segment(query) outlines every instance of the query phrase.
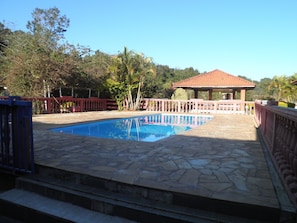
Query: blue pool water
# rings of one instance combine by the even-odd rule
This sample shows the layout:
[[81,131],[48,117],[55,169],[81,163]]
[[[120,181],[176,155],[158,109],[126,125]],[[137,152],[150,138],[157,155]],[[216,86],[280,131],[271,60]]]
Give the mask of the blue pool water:
[[64,127],[51,129],[51,131],[84,136],[89,136],[101,138],[110,138],[117,139],[138,141],[153,142],[166,138],[173,135],[178,134],[204,124],[213,118],[210,116],[186,115],[172,114],[155,114],[157,115],[135,116],[137,117],[127,118],[115,119],[75,125]]

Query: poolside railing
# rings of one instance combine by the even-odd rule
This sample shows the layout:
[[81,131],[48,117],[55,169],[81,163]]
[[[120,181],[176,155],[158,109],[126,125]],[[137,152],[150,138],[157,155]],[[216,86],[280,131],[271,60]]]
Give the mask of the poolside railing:
[[[35,114],[43,114],[60,113],[77,112],[96,111],[107,110],[108,108],[109,99],[102,99],[94,97],[95,98],[74,98],[70,96],[65,96],[63,97],[53,97],[49,98],[45,97],[37,98],[22,97],[22,100],[27,101],[31,101],[32,103],[32,107],[34,115]],[[7,99],[7,97],[1,97],[0,100]]]
[[255,104],[255,119],[258,125],[258,128],[262,136],[264,142],[278,171],[281,178],[288,192],[291,199],[297,207],[297,109],[280,107],[278,106],[266,106],[257,102]]
[[95,111],[106,110],[106,99],[92,98],[82,98],[64,97],[54,98],[56,97],[52,97],[50,98],[24,98],[24,100],[28,100],[32,101],[33,105],[34,113],[59,113],[76,112]]
[[211,114],[237,114],[254,115],[254,102],[250,102],[238,100],[224,100],[214,101],[197,99],[183,100],[158,99],[157,99],[144,99],[143,105],[143,109],[147,111],[167,112],[172,113],[188,113]]
[[[211,114],[235,114],[254,115],[254,102],[235,100],[224,100],[214,101],[197,99],[183,100],[160,99],[144,98],[141,103],[140,109],[153,112],[184,113]],[[33,114],[44,114],[57,113],[76,112],[96,111],[111,110],[117,110],[117,105],[114,99],[87,98],[74,98],[70,96],[62,96],[64,97],[38,98],[32,98],[22,97],[23,100],[32,102],[33,110]],[[7,97],[0,97],[0,99],[7,99]]]

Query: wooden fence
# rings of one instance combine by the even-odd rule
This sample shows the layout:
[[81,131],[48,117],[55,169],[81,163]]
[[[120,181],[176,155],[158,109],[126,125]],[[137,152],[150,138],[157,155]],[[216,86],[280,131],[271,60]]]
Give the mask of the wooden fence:
[[285,108],[277,106],[265,106],[261,104],[256,102],[255,105],[255,119],[259,127],[260,132],[263,137],[265,144],[269,151],[272,159],[287,190],[291,199],[297,208],[297,109],[289,108]]
[[[112,109],[114,109],[114,100],[106,99],[100,99],[95,97],[93,98],[74,98],[70,96],[66,96],[62,97],[54,98],[56,97],[46,98],[48,97],[40,98],[36,98],[22,97],[22,100],[27,101],[31,101],[32,105],[33,113],[36,114],[41,114],[60,113],[75,112],[98,111]],[[1,97],[0,99],[7,99],[7,97]],[[112,106],[111,108],[108,106]]]

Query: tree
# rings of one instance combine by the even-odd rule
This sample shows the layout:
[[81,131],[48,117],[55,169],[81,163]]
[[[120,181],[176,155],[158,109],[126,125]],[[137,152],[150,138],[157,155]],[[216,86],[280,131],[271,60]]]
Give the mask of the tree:
[[139,63],[138,66],[138,70],[135,77],[136,81],[138,81],[137,92],[135,102],[130,91],[129,94],[130,95],[131,95],[130,99],[130,103],[133,103],[133,105],[132,109],[134,110],[139,108],[139,104],[142,98],[142,92],[141,90],[144,84],[145,78],[150,74],[154,75],[155,77],[156,73],[154,65],[153,66],[151,58],[146,57],[145,58],[143,54],[137,54],[136,59],[137,63]]
[[155,74],[155,69],[151,59],[146,57],[142,54],[137,54],[132,51],[130,51],[125,47],[123,52],[113,58],[113,62],[109,67],[110,77],[107,81],[111,92],[116,99],[118,104],[119,108],[123,107],[125,102],[125,107],[129,110],[134,110],[139,108],[139,104],[141,100],[142,96],[142,89],[145,79],[148,74]]
[[151,81],[150,85],[154,84],[155,85],[153,89],[156,90],[150,94],[152,95],[156,98],[170,98],[173,92],[172,86],[173,78],[175,78],[176,74],[175,70],[171,68],[168,66],[161,65],[157,65],[156,67],[157,71],[157,75],[154,82]]
[[11,94],[14,94],[22,96],[30,96],[34,97],[39,96],[49,96],[51,89],[66,84],[65,81],[70,74],[77,73],[77,64],[79,60],[78,56],[80,53],[70,45],[66,44],[60,44],[59,42],[63,37],[63,35],[69,25],[69,20],[64,16],[60,16],[60,11],[56,8],[45,10],[36,8],[32,14],[34,20],[27,22],[27,28],[31,31],[26,33],[21,31],[17,31],[10,35],[9,44],[5,51],[5,57],[3,60],[4,65],[2,71],[6,74],[5,81]]
[[5,88],[4,82],[6,75],[4,72],[1,72],[4,68],[5,55],[5,51],[9,44],[9,40],[8,42],[9,37],[12,33],[10,29],[6,28],[4,24],[0,23],[0,93],[3,93],[1,92],[3,88],[4,86]]
[[40,61],[40,57],[35,54],[39,50],[33,51],[31,45],[32,41],[32,37],[30,34],[18,31],[11,35],[9,39],[9,46],[5,50],[5,56],[3,59],[3,65],[1,70],[5,83],[9,90],[10,94],[23,96],[27,95],[38,96],[35,93],[41,90],[36,88],[40,85],[39,82],[38,75],[36,72],[37,68],[35,67],[36,63],[36,59]]
[[0,62],[1,60],[1,59],[4,55],[5,48],[9,47],[8,46],[8,38],[10,34],[11,36],[11,32],[12,33],[10,29],[6,28],[4,24],[0,23]]
[[72,45],[66,44],[61,46],[56,50],[51,53],[50,61],[51,67],[48,72],[48,81],[52,86],[52,87],[56,89],[62,87],[70,87],[70,88],[74,87],[78,88],[82,87],[87,88],[90,79],[88,74],[84,72],[82,66],[83,62],[82,55],[88,52],[88,49],[83,48],[81,49]]
[[110,55],[103,53],[98,50],[92,55],[88,55],[83,58],[83,62],[82,64],[84,73],[89,75],[88,87],[93,89],[97,91],[99,95],[107,96],[108,92],[108,90],[106,84],[106,80],[108,77],[108,68],[111,64],[112,58]]
[[65,15],[61,16],[58,8],[54,7],[49,9],[44,9],[36,8],[32,14],[33,20],[27,23],[27,27],[31,32],[36,39],[39,45],[49,49],[54,50],[57,46],[60,40],[64,38],[64,34],[69,26],[70,21]]
[[271,93],[268,91],[270,83],[271,83],[272,79],[268,78],[262,78],[259,83],[256,83],[256,88],[250,92],[253,92],[254,94],[254,100],[259,99],[266,99],[266,100],[271,98]]
[[290,102],[296,103],[297,101],[297,85],[292,85],[292,82],[296,80],[297,80],[297,73],[294,73],[292,76],[288,77],[288,81],[290,85],[290,93],[289,91],[287,98],[289,103]]
[[45,96],[50,93],[50,88],[54,88],[62,82],[63,78],[60,74],[65,73],[62,69],[69,68],[69,66],[63,66],[63,62],[68,62],[68,60],[65,60],[64,50],[68,50],[69,47],[59,46],[59,41],[64,38],[64,34],[69,26],[70,21],[65,15],[61,16],[58,8],[54,7],[47,10],[43,9],[36,8],[32,14],[33,20],[27,23],[27,28],[30,30],[33,37],[33,41],[32,45],[35,50],[39,50],[38,53],[41,60],[37,61],[39,68],[34,71],[38,73],[40,81],[43,83],[44,95]]
[[268,91],[270,91],[272,95],[273,98],[278,101],[283,100],[287,101],[288,97],[291,93],[291,90],[292,86],[289,82],[288,78],[284,75],[280,76],[274,76],[272,80],[268,86]]

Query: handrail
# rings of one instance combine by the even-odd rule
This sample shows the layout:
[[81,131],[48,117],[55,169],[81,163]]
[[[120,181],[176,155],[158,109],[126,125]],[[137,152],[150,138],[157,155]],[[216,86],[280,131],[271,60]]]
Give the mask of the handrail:
[[147,111],[151,111],[177,113],[189,113],[212,114],[238,114],[253,115],[254,111],[254,102],[250,102],[238,100],[228,100],[212,101],[196,99],[186,100],[181,100],[159,99],[151,99],[145,98],[147,99],[143,99],[143,105],[142,109]]
[[[53,113],[76,112],[97,111],[106,110],[107,108],[107,103],[108,99],[92,98],[74,98],[70,96],[62,97],[55,97],[48,98],[44,97],[40,98],[36,98],[22,97],[22,100],[27,101],[31,101],[32,103],[33,109],[33,113],[36,114],[48,114]],[[7,99],[7,97],[1,97],[0,99]]]
[[[183,100],[159,99],[146,98],[141,101],[140,109],[143,110],[155,112],[182,113],[212,114],[236,114],[253,115],[255,103],[250,101],[232,100],[227,100],[213,101],[197,99]],[[52,113],[77,112],[109,110],[117,110],[117,105],[115,101],[111,99],[89,98],[74,98],[70,96],[65,97],[51,98],[22,98],[22,100],[31,101],[33,105],[33,111],[35,114]]]
[[13,172],[34,173],[34,158],[33,141],[32,118],[32,103],[27,101],[22,101],[20,97],[10,97],[6,100],[0,100],[0,168],[2,168]]
[[287,190],[292,201],[297,208],[297,109],[279,107],[277,106],[265,106],[261,104],[256,102],[255,107],[255,121],[257,122],[258,128],[262,136],[264,142],[267,148],[283,182]]

